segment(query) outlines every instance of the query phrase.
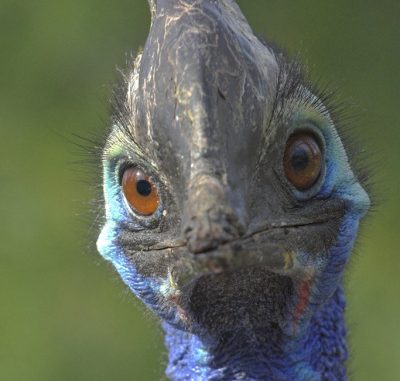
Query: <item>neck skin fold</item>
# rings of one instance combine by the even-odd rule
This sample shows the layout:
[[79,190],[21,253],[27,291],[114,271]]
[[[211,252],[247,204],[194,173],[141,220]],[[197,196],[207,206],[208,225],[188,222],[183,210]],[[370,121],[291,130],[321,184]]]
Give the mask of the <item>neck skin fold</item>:
[[346,332],[344,321],[344,316],[345,301],[342,287],[339,287],[331,298],[323,305],[318,308],[312,317],[308,326],[296,337],[289,337],[284,335],[277,325],[272,324],[259,332],[252,328],[247,331],[226,333],[217,338],[211,340],[202,338],[192,333],[175,328],[167,323],[162,324],[166,334],[165,342],[169,353],[169,362],[166,373],[171,380],[191,380],[195,381],[214,380],[279,381],[289,380],[298,381],[342,381],[347,380],[346,376],[345,363],[347,359]]

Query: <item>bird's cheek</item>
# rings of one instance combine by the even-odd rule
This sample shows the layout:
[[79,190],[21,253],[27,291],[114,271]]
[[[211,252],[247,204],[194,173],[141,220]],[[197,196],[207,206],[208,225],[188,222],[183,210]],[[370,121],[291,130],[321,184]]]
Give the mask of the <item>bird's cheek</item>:
[[98,252],[103,256],[103,258],[112,263],[115,268],[122,278],[124,279],[128,273],[136,272],[132,264],[130,264],[127,258],[122,249],[118,244],[118,226],[116,222],[108,221],[103,227],[99,236],[96,244]]
[[98,251],[107,261],[112,261],[115,255],[114,248],[114,244],[116,237],[116,227],[114,223],[108,221],[103,227],[101,231],[97,240],[96,245]]

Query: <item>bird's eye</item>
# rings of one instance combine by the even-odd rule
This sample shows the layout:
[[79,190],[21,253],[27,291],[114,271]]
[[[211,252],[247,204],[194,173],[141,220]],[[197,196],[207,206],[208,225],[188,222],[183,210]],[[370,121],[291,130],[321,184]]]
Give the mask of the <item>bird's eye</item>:
[[293,135],[289,138],[286,144],[283,163],[285,174],[289,182],[297,189],[301,191],[304,191],[312,187],[317,181],[321,173],[322,167],[322,155],[320,146],[316,138],[312,133],[306,132],[301,132]]
[[151,178],[148,176],[141,170],[135,167],[129,167],[124,172],[122,176],[122,181],[121,183],[124,196],[131,208],[137,213],[144,216],[149,216],[155,213],[158,207],[159,199],[157,188]]

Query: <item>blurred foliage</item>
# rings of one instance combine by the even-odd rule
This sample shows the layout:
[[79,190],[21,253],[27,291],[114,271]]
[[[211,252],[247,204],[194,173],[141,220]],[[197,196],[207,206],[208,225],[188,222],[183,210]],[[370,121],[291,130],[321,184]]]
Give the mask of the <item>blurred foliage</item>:
[[[111,268],[96,254],[94,244],[97,226],[90,211],[102,205],[91,201],[97,190],[96,168],[74,163],[82,159],[81,151],[71,142],[76,134],[88,137],[104,133],[107,123],[107,99],[116,76],[116,66],[124,66],[127,52],[134,52],[144,43],[150,23],[146,0],[118,0],[22,1],[2,0],[0,4],[0,180],[1,251],[0,260],[0,379],[9,381],[84,380],[156,380],[162,377],[165,361],[161,330],[148,312],[128,293]],[[338,0],[334,2],[311,0],[241,0],[240,5],[257,33],[277,42],[293,54],[299,51],[310,69],[311,76],[339,86],[342,94],[362,111],[355,127],[370,153],[378,206],[364,226],[346,282],[349,302],[348,315],[352,360],[350,364],[351,380],[400,380],[399,280],[400,262],[398,257],[400,201],[400,116],[398,112],[400,40],[399,27],[400,3],[396,0]]]

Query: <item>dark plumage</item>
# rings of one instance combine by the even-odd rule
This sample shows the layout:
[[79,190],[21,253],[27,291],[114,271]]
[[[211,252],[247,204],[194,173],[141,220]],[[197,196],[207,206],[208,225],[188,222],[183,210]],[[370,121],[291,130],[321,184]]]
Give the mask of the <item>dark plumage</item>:
[[369,208],[369,199],[350,165],[325,94],[320,94],[303,78],[299,65],[288,61],[281,52],[274,50],[254,36],[234,0],[151,0],[152,25],[143,51],[127,71],[115,97],[111,131],[104,148],[103,161],[106,222],[98,241],[99,252],[113,263],[124,281],[163,321],[170,358],[166,375],[175,380],[344,380],[347,354],[343,313],[345,305],[341,284],[343,273],[356,237],[359,221]]

